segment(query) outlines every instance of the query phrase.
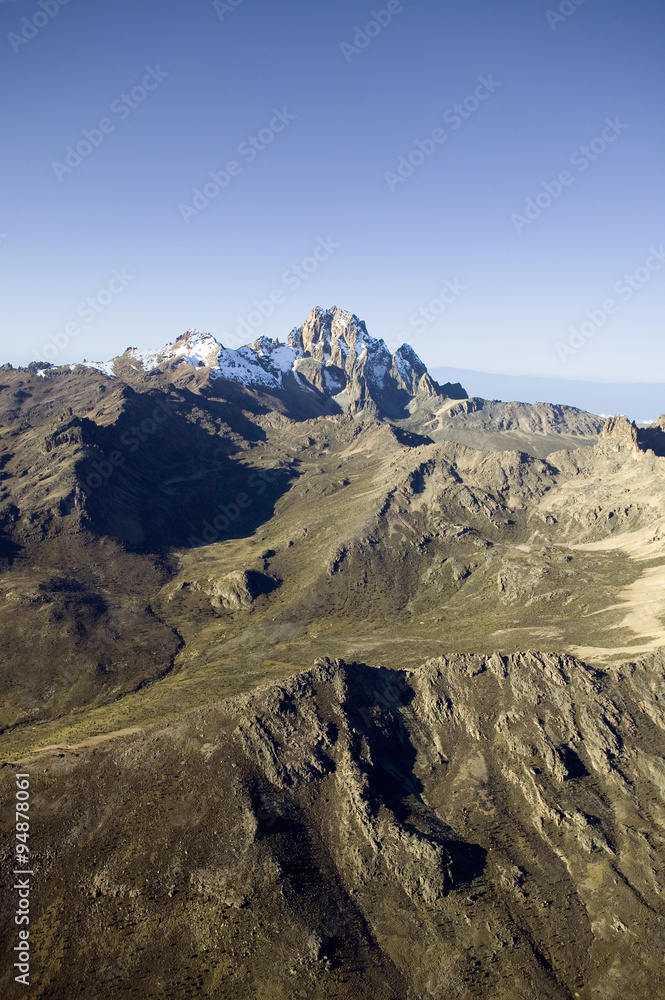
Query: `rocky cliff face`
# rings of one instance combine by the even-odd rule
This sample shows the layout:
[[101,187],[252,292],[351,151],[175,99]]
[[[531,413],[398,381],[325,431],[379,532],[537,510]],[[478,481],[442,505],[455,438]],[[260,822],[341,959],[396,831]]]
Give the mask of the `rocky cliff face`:
[[304,325],[291,332],[287,341],[297,354],[296,370],[317,386],[329,387],[336,401],[351,412],[367,410],[395,417],[405,415],[405,407],[413,397],[467,398],[460,385],[439,387],[428,375],[426,367],[410,346],[404,345],[392,355],[382,340],[376,340],[368,335],[365,324],[354,315],[336,308],[324,310],[318,308],[312,311]]

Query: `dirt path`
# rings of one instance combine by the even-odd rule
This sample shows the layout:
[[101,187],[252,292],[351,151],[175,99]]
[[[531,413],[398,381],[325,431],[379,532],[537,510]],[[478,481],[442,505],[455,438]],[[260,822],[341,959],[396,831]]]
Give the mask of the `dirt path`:
[[81,749],[97,746],[108,741],[124,737],[142,731],[142,727],[135,726],[92,737],[75,744],[60,743],[36,748],[30,751],[27,755],[16,762],[21,764],[33,759],[44,754],[56,752],[74,752]]

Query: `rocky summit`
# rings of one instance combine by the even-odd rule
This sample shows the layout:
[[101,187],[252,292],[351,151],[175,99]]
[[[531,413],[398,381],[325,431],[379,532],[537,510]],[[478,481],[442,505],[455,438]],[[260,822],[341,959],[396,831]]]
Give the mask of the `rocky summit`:
[[[648,427],[555,404],[471,399],[460,385],[438,385],[408,344],[393,353],[353,313],[317,309],[282,341],[262,338],[235,351],[192,330],[158,351],[131,349],[108,363],[0,368],[0,712],[2,859],[5,873],[14,871],[16,775],[30,775],[31,994],[44,1000],[207,997],[240,1000],[422,1000],[651,998],[663,992],[665,932],[665,417]],[[16,900],[9,884],[1,896],[2,995],[12,995]]]
[[135,371],[155,374],[161,369],[175,370],[182,366],[205,368],[211,380],[226,380],[279,393],[283,391],[299,398],[302,406],[316,412],[318,406],[331,413],[370,411],[382,416],[400,416],[414,397],[468,398],[460,384],[440,386],[430,378],[425,365],[407,344],[392,355],[383,341],[370,337],[363,322],[354,315],[334,307],[328,310],[314,309],[304,324],[290,333],[286,343],[263,337],[237,350],[226,348],[211,335],[189,331],[161,350],[143,352],[131,347],[122,357],[93,367],[112,376],[131,378]]

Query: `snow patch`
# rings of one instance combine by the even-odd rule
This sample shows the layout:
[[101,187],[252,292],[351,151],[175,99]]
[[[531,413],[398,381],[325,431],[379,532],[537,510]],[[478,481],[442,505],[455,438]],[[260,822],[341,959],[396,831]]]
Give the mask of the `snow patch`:
[[413,374],[413,369],[410,362],[406,358],[402,352],[402,347],[394,354],[393,358],[396,368],[403,379],[410,380]]
[[101,372],[110,378],[115,378],[117,377],[113,369],[113,362],[91,363],[83,362],[83,367],[86,367],[97,370]]
[[259,356],[249,347],[244,347],[237,350],[223,348],[220,352],[217,365],[211,370],[211,378],[227,378],[245,385],[260,385],[271,388],[282,388],[281,380],[266,370],[255,360]]
[[139,362],[145,371],[151,371],[166,363],[187,363],[194,367],[200,367],[202,363],[207,367],[215,367],[220,351],[224,348],[211,334],[202,334],[197,330],[190,330],[175,342],[160,350],[140,351],[134,348],[128,352],[130,358]]

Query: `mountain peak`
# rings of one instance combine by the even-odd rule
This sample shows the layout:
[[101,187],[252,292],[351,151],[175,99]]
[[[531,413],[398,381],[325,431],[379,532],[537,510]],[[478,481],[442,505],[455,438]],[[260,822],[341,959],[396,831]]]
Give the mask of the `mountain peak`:
[[304,357],[311,357],[325,363],[336,364],[343,369],[350,352],[357,356],[370,345],[383,344],[383,341],[377,341],[369,336],[364,322],[355,315],[336,307],[325,310],[316,306],[311,312],[303,325],[290,333],[286,342]]
[[413,349],[405,344],[393,355],[383,340],[370,337],[364,322],[354,314],[334,306],[329,309],[314,308],[303,325],[290,332],[287,343],[299,357],[293,368],[316,388],[329,394],[344,408],[352,412],[367,410],[391,416],[400,414],[410,399],[420,394],[467,398],[461,386],[440,387],[429,377],[426,367]]
[[285,343],[263,336],[237,349],[227,348],[211,334],[190,329],[160,350],[127,349],[122,357],[108,363],[91,365],[111,377],[134,378],[134,372],[158,373],[161,368],[175,369],[184,366],[207,370],[210,379],[237,382],[249,388],[310,398],[318,397],[318,407],[331,412],[373,412],[377,415],[393,417],[401,414],[412,399],[420,395],[467,398],[461,386],[439,386],[429,375],[426,367],[411,346],[404,344],[393,355],[383,340],[370,337],[364,322],[357,316],[336,306],[326,309],[316,306],[303,324],[291,331]]
[[145,371],[153,370],[163,364],[174,364],[185,363],[195,367],[208,367],[212,368],[216,366],[222,346],[210,333],[201,333],[195,329],[191,329],[180,335],[177,339],[160,350],[154,350],[142,351],[137,348],[129,348],[123,355],[131,361],[137,361]]

